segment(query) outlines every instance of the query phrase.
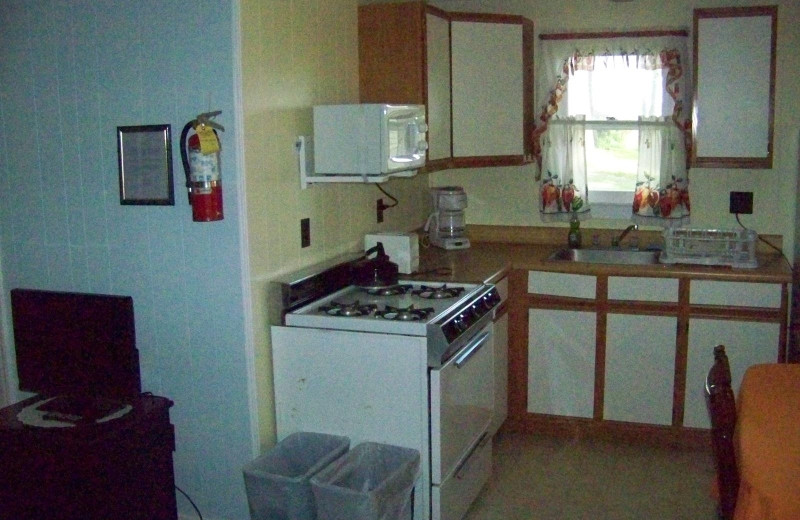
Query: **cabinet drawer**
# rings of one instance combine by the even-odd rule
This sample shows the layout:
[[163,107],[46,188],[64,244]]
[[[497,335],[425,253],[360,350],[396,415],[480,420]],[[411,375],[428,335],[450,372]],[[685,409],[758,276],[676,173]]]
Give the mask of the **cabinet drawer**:
[[714,281],[698,280],[691,282],[690,299],[690,304],[721,305],[729,306],[752,307],[781,308],[782,284]]
[[530,271],[528,278],[528,293],[548,295],[594,299],[596,292],[596,278],[593,276],[550,272]]
[[609,277],[608,282],[608,298],[611,300],[621,300],[667,302],[678,302],[678,287],[679,283],[677,279],[663,278],[635,277]]
[[458,520],[464,517],[468,509],[490,477],[492,468],[492,445],[491,438],[487,435],[477,446],[456,472],[439,485],[431,485],[432,518],[442,520]]

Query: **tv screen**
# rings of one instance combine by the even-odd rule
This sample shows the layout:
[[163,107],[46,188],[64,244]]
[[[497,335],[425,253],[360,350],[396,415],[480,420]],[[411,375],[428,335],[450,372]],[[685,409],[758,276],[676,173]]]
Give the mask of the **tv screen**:
[[12,289],[11,302],[17,368],[20,390],[47,396],[73,395],[118,398],[133,397],[141,392],[138,356],[135,339],[133,300],[127,296],[47,291],[26,289]]

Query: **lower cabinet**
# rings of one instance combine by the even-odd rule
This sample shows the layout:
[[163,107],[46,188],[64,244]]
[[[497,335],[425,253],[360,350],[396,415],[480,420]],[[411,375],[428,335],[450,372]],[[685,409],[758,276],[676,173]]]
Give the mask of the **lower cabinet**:
[[703,428],[711,428],[706,402],[704,385],[706,376],[713,361],[713,347],[719,344],[724,345],[729,359],[734,394],[738,396],[738,389],[745,371],[750,365],[762,363],[774,363],[778,355],[778,346],[780,342],[780,325],[776,323],[752,322],[711,319],[690,319],[684,421],[684,426]]
[[669,425],[672,421],[673,389],[677,324],[677,317],[640,315],[608,314],[607,321],[604,407],[603,419],[610,420],[654,424]]
[[[719,344],[724,345],[729,357],[735,392],[747,367],[756,364],[783,361],[787,330],[787,282],[744,282],[624,276],[612,276],[533,271],[528,273],[525,307],[528,316],[527,341],[527,367],[512,370],[517,378],[527,377],[525,386],[512,395],[527,396],[527,407],[512,405],[513,410],[526,410],[536,424],[549,420],[548,416],[582,418],[680,428],[710,428],[703,382],[713,362],[713,348]],[[512,345],[521,345],[524,339],[511,338]]]
[[589,418],[593,417],[596,326],[596,316],[594,312],[541,309],[529,309],[529,319],[528,412],[533,413]]

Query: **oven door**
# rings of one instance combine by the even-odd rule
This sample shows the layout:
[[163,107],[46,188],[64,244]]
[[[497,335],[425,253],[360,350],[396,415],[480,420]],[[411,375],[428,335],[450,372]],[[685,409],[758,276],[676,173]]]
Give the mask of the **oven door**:
[[454,474],[471,453],[487,431],[493,412],[494,401],[492,335],[492,323],[482,329],[440,368],[430,370],[431,447],[432,484],[440,484]]

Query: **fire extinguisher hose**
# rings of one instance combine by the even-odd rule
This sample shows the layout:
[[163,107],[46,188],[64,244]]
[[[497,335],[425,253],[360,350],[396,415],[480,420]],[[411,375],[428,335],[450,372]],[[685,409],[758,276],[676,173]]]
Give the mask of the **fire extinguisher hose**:
[[189,202],[191,205],[191,192],[190,169],[186,148],[188,144],[187,141],[188,132],[193,128],[196,123],[196,120],[192,120],[183,127],[180,137],[180,146],[181,158],[185,174],[186,182],[186,186],[188,193]]

